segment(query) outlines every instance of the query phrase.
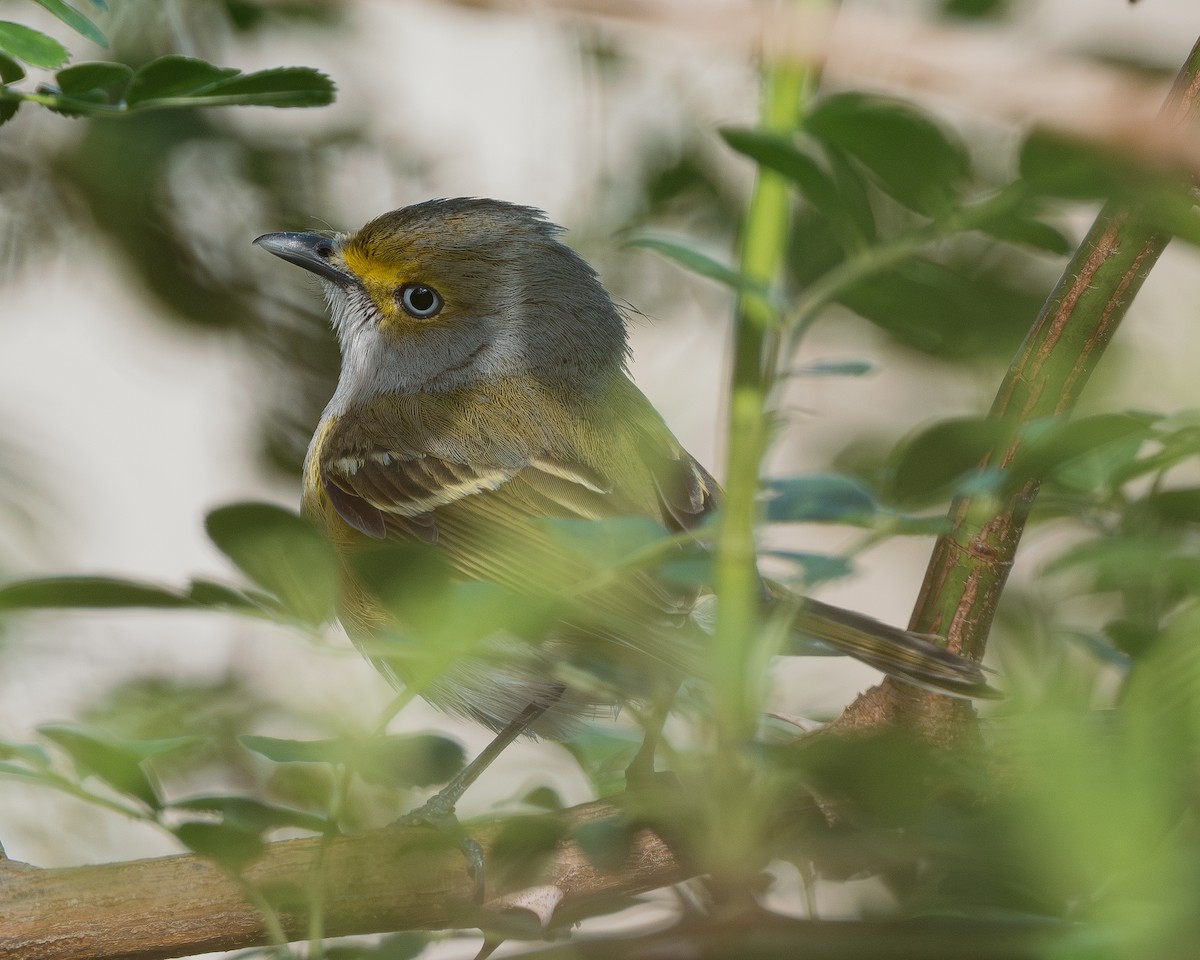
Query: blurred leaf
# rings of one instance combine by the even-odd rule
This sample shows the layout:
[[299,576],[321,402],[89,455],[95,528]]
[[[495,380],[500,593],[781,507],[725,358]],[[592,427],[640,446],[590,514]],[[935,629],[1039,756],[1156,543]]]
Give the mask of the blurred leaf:
[[563,800],[553,788],[546,786],[538,786],[526,793],[521,799],[522,803],[532,806],[539,807],[549,812],[557,812],[566,808]]
[[171,802],[169,808],[194,812],[201,811],[220,814],[224,824],[242,831],[258,834],[280,827],[294,827],[319,833],[324,833],[329,824],[322,818],[302,811],[270,804],[250,797],[232,796],[202,796]]
[[545,881],[541,871],[550,861],[553,854],[567,836],[566,827],[557,816],[514,816],[507,819],[495,837],[489,850],[488,863],[489,876],[494,872],[505,886],[517,889]]
[[56,75],[56,83],[63,96],[69,99],[116,105],[121,101],[133,75],[132,68],[120,63],[96,61],[77,64],[59,71]]
[[871,362],[863,360],[848,360],[844,361],[821,361],[794,369],[789,372],[791,376],[816,377],[828,377],[835,376],[856,377],[865,375],[874,371],[875,367]]
[[18,759],[32,768],[38,768],[45,769],[51,766],[51,758],[41,746],[34,744],[0,740],[0,759]]
[[941,14],[948,17],[967,19],[1001,19],[1007,16],[1011,10],[1011,0],[940,0]]
[[1045,565],[1045,573],[1053,573],[1074,568],[1082,568],[1091,574],[1091,589],[1096,592],[1123,591],[1130,592],[1144,602],[1156,597],[1162,605],[1200,592],[1200,557],[1181,551],[1175,538],[1167,533],[1140,532],[1123,536],[1096,537],[1082,542],[1065,550]]
[[1064,256],[1070,254],[1075,248],[1074,242],[1061,231],[1046,223],[1020,211],[1016,211],[1010,214],[992,219],[982,225],[982,229],[991,236],[1003,241],[1027,246],[1056,255]]
[[1029,136],[1022,145],[1019,156],[1019,173],[1032,189],[1043,194],[1077,200],[1105,199],[1125,192],[1142,177],[1137,167],[1109,151],[1100,150],[1095,146],[1038,131]]
[[1115,200],[1127,202],[1159,228],[1193,244],[1200,243],[1200,220],[1196,217],[1192,185],[1186,173],[1165,172],[1150,168],[1131,157],[1059,136],[1037,132],[1028,137],[1020,151],[1019,166],[1021,176],[1032,189],[1042,194],[1073,200]]
[[139,68],[133,76],[126,99],[127,105],[132,109],[147,101],[171,98],[187,98],[212,88],[221,81],[238,76],[239,71],[232,68],[221,68],[202,60],[176,55],[168,55],[150,61]]
[[45,784],[53,783],[56,779],[54,774],[36,767],[4,761],[0,761],[0,777]]
[[641,730],[591,724],[563,744],[575,759],[584,773],[590,779],[596,797],[611,796],[625,790],[625,771],[642,745],[643,735]]
[[808,586],[844,578],[853,574],[855,568],[847,557],[804,552],[768,550],[768,556],[778,557],[794,564],[801,569],[800,579]]
[[456,742],[435,734],[418,734],[359,739],[339,738],[311,741],[300,741],[258,736],[243,736],[238,739],[248,749],[278,763],[292,762],[342,764],[350,766],[367,782],[405,788],[426,786],[447,782],[463,767],[464,749]]
[[987,418],[955,418],[937,422],[904,440],[893,453],[882,494],[887,501],[905,505],[924,505],[941,499],[975,473],[984,456],[1005,447],[1013,430],[1009,424]]
[[645,517],[615,517],[597,520],[548,518],[541,520],[540,524],[554,541],[574,554],[587,559],[598,571],[622,566],[635,554],[667,538],[668,534],[662,524]]
[[591,864],[599,870],[614,873],[626,864],[639,828],[627,818],[613,818],[581,823],[570,832],[570,837],[580,848]]
[[429,937],[423,934],[406,932],[383,937],[379,942],[369,945],[361,944],[337,945],[324,949],[324,957],[328,960],[414,960],[429,944]]
[[1193,487],[1168,490],[1153,490],[1144,497],[1142,503],[1149,507],[1159,520],[1167,524],[1200,523],[1200,487]]
[[1114,477],[1124,475],[1134,462],[1138,452],[1150,435],[1156,417],[1136,412],[1098,415],[1069,420],[1052,420],[1029,424],[1022,430],[1022,444],[1011,466],[1013,477],[1052,476],[1057,483],[1079,490],[1089,490],[1112,484]]
[[82,775],[94,775],[118,791],[137,798],[153,809],[161,807],[158,791],[143,767],[144,760],[196,745],[201,738],[185,737],[155,740],[131,740],[118,737],[100,729],[74,724],[50,724],[37,727],[39,733],[59,746],[70,756]]
[[464,749],[460,744],[443,736],[432,734],[396,735],[369,739],[365,742],[355,765],[356,770],[365,782],[402,788],[425,787],[448,782],[463,768],[465,761]]
[[18,581],[0,586],[0,610],[19,610],[77,608],[188,608],[196,606],[190,598],[168,589],[116,578],[79,576],[81,577],[55,577]]
[[182,844],[197,854],[212,860],[231,873],[239,873],[257,859],[265,850],[265,843],[255,832],[224,824],[204,822],[187,822],[174,827],[171,831]]
[[302,762],[307,763],[326,763],[337,764],[346,762],[348,756],[352,751],[348,749],[348,741],[340,739],[304,741],[253,735],[245,735],[238,738],[239,742],[248,749],[276,763]]
[[877,227],[868,184],[861,167],[856,166],[849,153],[826,141],[822,146],[826,161],[837,188],[839,198],[845,210],[845,214],[857,227],[858,234],[868,243],[877,240]]
[[1200,424],[1195,422],[1194,411],[1183,411],[1171,417],[1162,419],[1156,426],[1154,438],[1159,446],[1158,450],[1131,463],[1116,479],[1123,483],[1136,477],[1167,470],[1176,465],[1190,459],[1200,453]]
[[680,242],[658,237],[638,236],[629,240],[627,245],[655,251],[675,261],[690,271],[719,283],[739,292],[756,294],[766,302],[771,303],[770,292],[759,283],[743,275],[733,267],[722,263]]
[[1009,353],[1014,349],[1044,300],[1028,277],[1012,278],[999,271],[981,270],[975,260],[968,268],[945,264],[925,257],[916,257],[896,266],[870,274],[841,293],[838,301],[907,345],[930,354],[953,358],[974,356],[986,351]]
[[317,530],[293,512],[272,504],[260,503],[242,503],[219,508],[206,517],[206,529],[210,538],[252,581],[277,596],[288,611],[304,624],[316,626],[333,617],[338,596],[340,568],[332,549]]
[[845,523],[870,526],[879,507],[873,493],[859,481],[849,476],[829,473],[790,477],[769,481],[766,508],[766,519],[770,522],[814,522]]
[[102,47],[107,47],[107,41],[103,33],[94,23],[81,13],[61,0],[34,0],[40,5],[85,38]]
[[0,21],[0,51],[17,60],[21,60],[33,66],[48,69],[57,68],[69,58],[69,52],[62,44],[46,34],[23,25],[6,21]]
[[16,82],[24,78],[26,73],[19,63],[10,57],[0,54],[0,83],[7,84]]
[[804,131],[851,154],[876,176],[883,190],[913,210],[931,216],[943,215],[951,206],[958,188],[971,172],[965,148],[926,115],[907,103],[856,93],[843,93],[827,97],[818,102],[804,120]]
[[841,240],[842,249],[851,250],[861,245],[873,232],[870,227],[864,231],[852,208],[848,206],[839,194],[838,185],[817,161],[787,136],[770,131],[726,128],[721,131],[721,136],[731,148],[749,157],[762,166],[778,173],[794,183],[803,197],[827,219]]
[[203,579],[194,579],[189,582],[187,597],[199,606],[216,609],[240,611],[255,614],[262,614],[264,605],[243,591],[218,583]]

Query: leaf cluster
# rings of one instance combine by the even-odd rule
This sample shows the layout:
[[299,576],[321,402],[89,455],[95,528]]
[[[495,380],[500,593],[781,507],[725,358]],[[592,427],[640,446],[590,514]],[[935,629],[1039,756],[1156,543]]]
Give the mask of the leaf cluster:
[[[79,117],[112,117],[153,110],[208,106],[249,106],[306,107],[327,105],[334,100],[334,86],[328,77],[312,68],[296,67],[268,69],[247,74],[235,69],[220,67],[199,59],[173,55],[161,56],[135,68],[119,62],[90,61],[64,66],[70,57],[69,50],[51,36],[19,23],[0,20],[0,125],[13,117],[23,102],[34,102],[63,115]],[[98,46],[107,46],[106,38],[97,25],[63,0],[34,0],[80,35]],[[26,78],[26,67],[56,70],[53,83],[41,83],[31,92],[15,86]],[[97,9],[106,10],[105,0],[90,0]]]

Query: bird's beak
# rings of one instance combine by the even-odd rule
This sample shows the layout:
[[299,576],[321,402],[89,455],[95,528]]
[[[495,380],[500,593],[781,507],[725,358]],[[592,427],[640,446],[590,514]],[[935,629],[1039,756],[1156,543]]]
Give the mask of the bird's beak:
[[279,232],[261,235],[252,242],[282,259],[305,269],[328,281],[344,286],[355,279],[338,265],[335,260],[336,250],[333,242],[327,237],[297,232]]

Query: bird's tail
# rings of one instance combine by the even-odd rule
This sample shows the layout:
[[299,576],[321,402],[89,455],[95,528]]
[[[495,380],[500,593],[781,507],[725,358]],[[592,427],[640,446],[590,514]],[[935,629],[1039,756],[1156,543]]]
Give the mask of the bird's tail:
[[[793,654],[808,655],[824,652],[849,655],[891,676],[926,689],[962,698],[998,698],[1003,695],[988,684],[985,672],[979,664],[949,651],[922,635],[890,626],[872,618],[810,599],[805,597],[792,622],[792,633],[796,642]],[[830,649],[824,651],[814,648],[814,642]]]

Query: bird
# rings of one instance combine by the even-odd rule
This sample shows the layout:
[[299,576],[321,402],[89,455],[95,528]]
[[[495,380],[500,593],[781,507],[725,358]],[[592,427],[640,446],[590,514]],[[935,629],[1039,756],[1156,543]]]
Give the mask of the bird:
[[[411,681],[412,660],[392,657],[373,639],[405,619],[366,584],[354,559],[379,544],[412,545],[437,557],[455,583],[489,584],[548,612],[549,623],[531,615],[533,638],[504,636],[455,658],[436,676],[419,678],[421,695],[443,710],[475,720],[497,732],[493,755],[521,734],[565,738],[593,711],[654,696],[696,672],[714,600],[707,585],[676,581],[647,566],[596,579],[586,538],[582,549],[562,532],[629,520],[654,528],[673,544],[701,543],[723,496],[719,483],[681,444],[630,376],[626,319],[591,266],[562,240],[562,230],[535,208],[497,200],[469,197],[424,201],[383,214],[352,233],[265,233],[254,243],[317,277],[323,289],[341,354],[340,376],[305,456],[301,513],[322,529],[343,561],[346,582],[339,616],[354,642],[398,685]],[[818,652],[847,653],[903,680],[961,697],[994,696],[981,667],[922,636],[810,599],[794,598],[779,584],[761,581],[764,606],[788,605],[793,636]],[[608,669],[609,685],[578,681],[598,664]],[[449,797],[451,807],[466,785],[459,782]]]

